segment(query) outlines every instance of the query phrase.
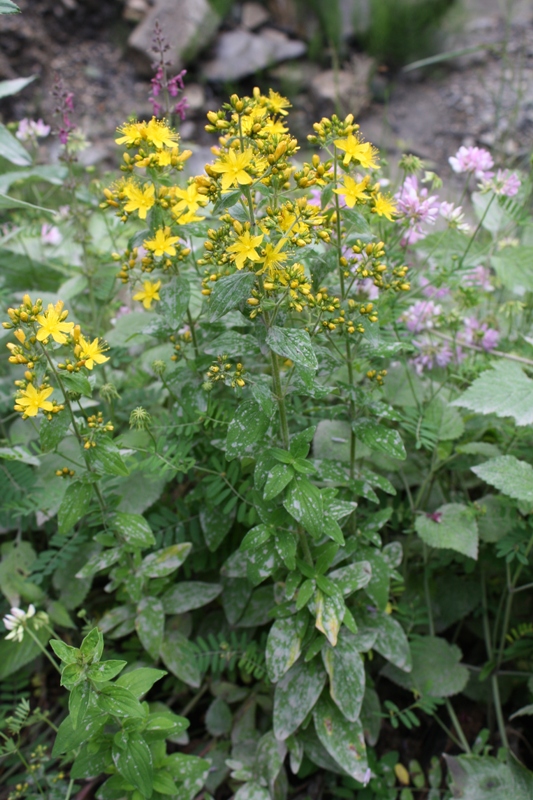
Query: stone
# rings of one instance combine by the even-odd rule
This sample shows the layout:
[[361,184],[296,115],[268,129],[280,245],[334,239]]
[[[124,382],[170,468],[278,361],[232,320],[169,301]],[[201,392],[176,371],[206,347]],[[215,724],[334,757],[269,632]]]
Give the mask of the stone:
[[292,40],[283,33],[271,28],[265,28],[258,34],[242,29],[225,32],[218,37],[214,59],[205,64],[202,70],[203,75],[210,80],[218,82],[237,80],[255,73],[282,61],[300,57],[306,52],[306,44],[298,40]]
[[123,13],[123,18],[129,21],[136,22],[141,21],[148,12],[150,7],[146,0],[127,0]]
[[334,112],[339,112],[344,115],[350,113],[357,115],[371,103],[370,79],[375,65],[374,59],[363,55],[355,55],[349,65],[336,73],[334,70],[327,70],[319,73],[311,80],[311,92],[316,108],[318,116],[328,116]]
[[170,47],[169,57],[175,70],[179,69],[191,61],[197,54],[211,42],[221,23],[221,19],[207,0],[156,0],[156,2],[129,37],[128,43],[136,59],[139,70],[146,74],[151,74],[151,64],[155,58],[151,47],[155,24],[157,20]]
[[205,93],[204,89],[200,84],[194,83],[190,83],[185,82],[185,86],[184,95],[188,102],[188,106],[186,111],[187,115],[200,111],[204,108],[205,102]]
[[255,30],[269,20],[269,13],[263,6],[256,2],[246,2],[242,5],[241,18],[241,23],[242,27],[248,30]]

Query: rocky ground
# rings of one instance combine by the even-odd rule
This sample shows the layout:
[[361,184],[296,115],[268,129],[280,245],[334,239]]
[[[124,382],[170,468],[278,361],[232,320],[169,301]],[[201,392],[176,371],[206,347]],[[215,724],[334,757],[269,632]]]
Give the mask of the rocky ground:
[[463,0],[463,6],[455,5],[442,24],[439,51],[471,51],[429,67],[394,73],[356,50],[357,32],[351,21],[350,5],[363,0],[342,0],[346,53],[337,75],[323,63],[310,60],[306,55],[316,24],[294,14],[289,0],[272,0],[263,6],[253,2],[237,3],[222,22],[205,0],[107,0],[18,0],[23,14],[0,17],[0,80],[35,74],[38,78],[18,96],[0,101],[0,114],[4,122],[29,116],[51,120],[53,109],[51,90],[56,75],[61,75],[66,86],[74,92],[77,120],[92,144],[85,156],[87,163],[113,164],[117,156],[113,140],[114,129],[130,115],[149,116],[149,50],[154,21],[158,17],[165,31],[173,31],[175,63],[188,62],[187,93],[191,108],[182,129],[183,138],[209,145],[203,129],[206,110],[216,107],[231,90],[249,91],[256,82],[265,89],[271,85],[290,96],[295,108],[292,116],[295,135],[303,136],[315,118],[331,113],[337,102],[356,113],[365,135],[392,157],[407,151],[423,156],[432,168],[448,173],[447,158],[462,144],[483,144],[516,164],[529,159],[533,126],[533,6],[526,0],[515,0],[502,9],[497,0]]

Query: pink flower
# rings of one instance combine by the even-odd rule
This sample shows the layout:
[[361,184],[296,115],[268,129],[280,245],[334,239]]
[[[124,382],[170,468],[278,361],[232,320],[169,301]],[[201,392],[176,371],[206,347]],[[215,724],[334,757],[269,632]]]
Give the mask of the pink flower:
[[419,189],[416,176],[408,176],[395,196],[397,203],[398,222],[403,225],[407,224],[407,229],[402,238],[402,245],[412,244],[428,235],[421,226],[425,224],[435,224],[439,211],[438,196],[428,196],[428,188]]
[[459,347],[454,352],[448,342],[440,340],[437,342],[432,341],[429,335],[427,334],[417,339],[413,340],[413,344],[419,351],[417,355],[410,360],[417,374],[421,375],[423,371],[432,369],[436,366],[444,368],[453,360],[460,361],[462,358],[462,353]]
[[422,292],[425,297],[431,298],[440,299],[444,298],[448,296],[450,292],[449,288],[444,286],[438,288],[434,286],[430,283],[429,279],[422,275],[419,280],[420,285],[422,288]]
[[404,322],[409,331],[416,333],[420,332],[426,329],[431,329],[434,324],[434,318],[438,316],[442,310],[441,306],[434,303],[433,300],[419,300],[412,305],[401,315],[400,320]]
[[474,173],[476,178],[481,180],[490,178],[495,174],[490,171],[494,164],[491,154],[486,150],[482,148],[461,146],[455,156],[449,157],[449,162],[453,170],[457,173]]
[[44,223],[41,228],[41,240],[43,244],[47,244],[49,245],[56,246],[60,244],[63,238],[58,228],[50,224]]
[[19,123],[18,129],[15,135],[19,140],[24,142],[33,141],[41,137],[43,138],[49,135],[51,128],[40,119],[36,121],[24,117]]
[[370,278],[367,278],[355,281],[353,288],[356,293],[365,294],[370,301],[375,300],[379,298],[379,288],[375,286],[374,281]]
[[490,269],[481,265],[479,265],[472,269],[463,279],[463,285],[480,287],[483,291],[490,292],[494,292],[494,287],[491,282],[491,274]]
[[495,177],[492,181],[488,182],[487,187],[493,190],[495,194],[510,197],[515,196],[519,191],[521,184],[520,179],[516,173],[500,169]]
[[500,335],[498,331],[489,327],[487,323],[483,323],[474,317],[467,317],[464,321],[464,329],[458,335],[458,341],[466,344],[479,346],[488,352],[494,349],[497,345],[499,341]]
[[453,203],[449,202],[442,202],[440,205],[439,213],[448,223],[449,227],[453,227],[462,232],[468,233],[470,230],[470,225],[464,221],[464,214],[461,206],[455,207]]

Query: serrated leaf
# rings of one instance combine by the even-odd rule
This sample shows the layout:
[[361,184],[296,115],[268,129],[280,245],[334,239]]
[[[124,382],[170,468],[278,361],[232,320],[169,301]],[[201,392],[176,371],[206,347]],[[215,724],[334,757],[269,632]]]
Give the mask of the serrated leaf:
[[117,512],[112,521],[112,526],[122,540],[128,544],[141,548],[147,548],[153,546],[156,541],[149,524],[142,515],[122,512]]
[[467,755],[457,756],[451,756],[444,754],[451,778],[451,788],[455,797],[462,797],[468,800],[530,800],[533,796],[533,773],[516,761],[512,755],[508,756],[507,763],[488,755],[480,756]]
[[461,650],[455,645],[450,644],[443,638],[431,636],[417,638],[411,642],[412,662],[412,670],[408,673],[389,664],[381,671],[384,675],[402,687],[417,692],[420,696],[447,697],[460,693],[465,687],[468,681],[469,675],[468,669],[460,663],[462,656]]
[[479,414],[495,414],[499,417],[512,417],[518,426],[529,425],[533,423],[533,405],[530,400],[533,395],[533,381],[524,372],[519,365],[502,359],[490,369],[483,372],[462,395],[451,403],[452,406],[458,406],[466,408]]
[[272,683],[277,683],[280,679],[297,660],[301,652],[301,646],[307,625],[306,617],[298,614],[284,619],[279,619],[274,622],[269,632],[265,652],[268,675]]
[[181,582],[173,586],[164,593],[161,598],[165,612],[168,614],[180,614],[207,605],[222,593],[223,587],[219,584],[209,583],[198,581],[191,582]]
[[397,431],[380,424],[373,420],[363,419],[353,423],[353,429],[357,437],[372,450],[376,452],[381,452],[391,457],[401,460],[406,458],[406,451],[400,435]]
[[322,744],[335,761],[353,778],[363,783],[367,782],[366,772],[368,768],[362,723],[347,721],[329,697],[323,696],[315,708],[313,714],[315,729]]
[[326,681],[326,673],[321,663],[316,659],[310,662],[298,661],[290,668],[276,685],[274,696],[273,726],[276,738],[283,741],[295,732],[315,705],[321,693]]
[[135,621],[135,628],[141,644],[154,660],[157,660],[163,638],[165,621],[165,613],[162,602],[159,598],[151,597],[144,597],[140,602],[137,608],[137,613]]
[[[478,550],[478,532],[476,519],[472,510],[461,504],[452,503],[441,506],[434,514],[418,516],[415,522],[415,529],[422,540],[432,547],[452,549],[477,560]],[[532,498],[533,496],[533,483],[532,485]],[[533,476],[533,470],[530,468]]]
[[269,331],[266,338],[266,342],[273,351],[273,352],[298,364],[313,370],[318,369],[318,362],[311,341],[308,331],[285,328],[274,326]]
[[69,485],[66,491],[58,511],[58,529],[60,534],[67,534],[72,528],[89,510],[93,496],[93,488],[91,484],[86,484],[77,482]]
[[238,456],[244,455],[247,447],[252,444],[260,440],[267,431],[269,424],[269,419],[255,402],[249,400],[241,403],[238,407],[229,425],[226,440],[226,458],[230,460]]
[[336,646],[332,647],[328,644],[322,650],[323,662],[329,677],[331,697],[342,713],[349,721],[355,722],[359,717],[365,691],[365,671],[363,662],[357,646],[357,641],[353,634],[343,632]]
[[248,272],[238,272],[232,275],[224,277],[216,281],[209,299],[209,304],[210,316],[212,320],[218,320],[231,310],[236,308],[245,300],[249,297],[255,281],[255,274]]
[[533,502],[533,468],[529,463],[519,460],[513,456],[499,456],[473,468],[472,471],[485,482],[497,488],[504,494],[515,499],[530,503]]

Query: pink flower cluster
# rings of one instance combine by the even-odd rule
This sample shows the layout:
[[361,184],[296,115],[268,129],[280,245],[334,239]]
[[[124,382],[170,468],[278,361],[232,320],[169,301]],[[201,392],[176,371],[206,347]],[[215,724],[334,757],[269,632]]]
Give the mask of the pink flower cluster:
[[495,174],[490,171],[494,164],[491,154],[485,148],[461,146],[455,156],[449,157],[449,162],[455,173],[472,173],[480,180],[488,180]]
[[57,76],[52,91],[53,96],[56,102],[54,114],[59,116],[61,120],[57,131],[61,144],[65,145],[68,143],[69,133],[77,127],[70,118],[70,114],[74,111],[74,94],[65,89],[62,78]]
[[426,236],[427,232],[421,227],[425,224],[433,225],[438,217],[440,204],[437,196],[430,196],[427,188],[419,188],[417,176],[408,176],[395,196],[397,203],[398,221],[406,226],[406,230],[402,238],[402,245],[408,245],[413,244]]
[[404,322],[407,328],[410,332],[417,333],[434,327],[435,320],[442,312],[442,307],[433,301],[434,300],[421,300],[417,301],[412,305],[401,315],[400,320]]
[[43,138],[49,135],[51,128],[44,123],[42,119],[37,120],[32,120],[28,118],[23,118],[19,123],[18,129],[15,135],[17,139],[23,142],[27,142],[34,141],[38,138]]
[[[169,96],[174,98],[178,96],[179,92],[185,90],[183,78],[188,71],[184,69],[171,79],[167,79],[163,66],[159,65],[154,76],[151,80],[152,88],[152,93],[149,98],[156,116],[160,116],[164,110],[162,104],[154,98],[158,98],[165,89]],[[185,119],[188,102],[184,96],[179,102],[175,104],[173,111],[180,116],[181,121]]]

